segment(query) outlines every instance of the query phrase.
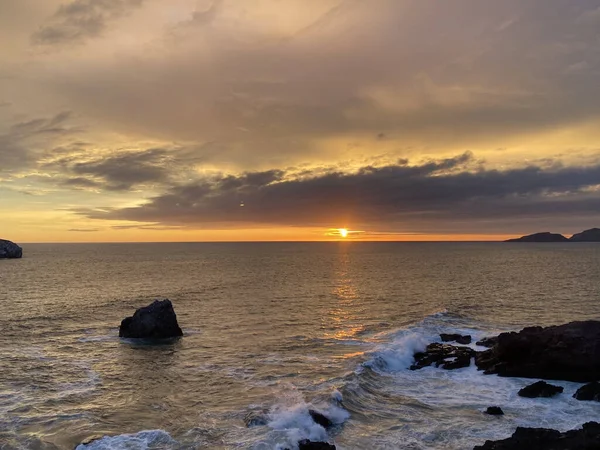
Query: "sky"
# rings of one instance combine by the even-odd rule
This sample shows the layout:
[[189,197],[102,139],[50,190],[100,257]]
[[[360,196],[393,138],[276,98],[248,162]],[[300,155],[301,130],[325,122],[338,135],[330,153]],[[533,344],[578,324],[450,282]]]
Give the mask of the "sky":
[[600,225],[600,0],[0,0],[0,238],[23,242],[326,240],[495,240],[541,231],[569,234]]

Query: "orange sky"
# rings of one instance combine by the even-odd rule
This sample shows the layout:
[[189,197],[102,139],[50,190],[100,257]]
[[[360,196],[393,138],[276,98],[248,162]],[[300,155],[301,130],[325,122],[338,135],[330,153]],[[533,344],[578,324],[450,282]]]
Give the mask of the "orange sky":
[[498,240],[545,230],[569,235],[600,224],[600,103],[596,100],[600,62],[600,8],[596,1],[530,0],[451,0],[443,2],[404,0],[185,0],[159,1],[21,0],[3,3],[0,18],[0,200],[0,237],[20,242],[327,240],[329,228],[345,227],[367,231],[352,240]]

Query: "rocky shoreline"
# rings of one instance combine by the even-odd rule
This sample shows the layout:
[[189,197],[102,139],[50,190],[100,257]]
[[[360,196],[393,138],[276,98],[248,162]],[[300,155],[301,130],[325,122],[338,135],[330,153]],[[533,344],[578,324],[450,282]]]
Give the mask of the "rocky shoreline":
[[[520,390],[517,395],[527,398],[553,397],[563,392],[563,388],[541,380],[559,380],[586,383],[572,396],[579,401],[600,401],[600,321],[579,321],[557,326],[544,327],[529,327],[518,332],[502,333],[498,336],[486,338],[475,344],[489,349],[480,352],[470,347],[440,343],[430,343],[424,352],[414,353],[415,362],[409,369],[416,370],[433,365],[444,370],[453,370],[470,366],[472,358],[484,375],[496,374],[503,377],[536,378],[540,380]],[[562,433],[556,430],[537,428],[518,428],[511,438],[499,441],[488,441],[482,446],[478,446],[473,450],[583,450],[600,449],[600,423],[588,422],[580,429]],[[441,334],[440,338],[443,342],[470,343],[470,336]],[[503,415],[502,410],[498,405],[487,409],[486,414]]]

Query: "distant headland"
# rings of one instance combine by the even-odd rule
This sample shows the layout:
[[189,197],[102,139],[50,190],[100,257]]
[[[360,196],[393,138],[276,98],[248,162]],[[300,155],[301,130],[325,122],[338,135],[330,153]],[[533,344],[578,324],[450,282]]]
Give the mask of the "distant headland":
[[546,232],[537,233],[505,241],[506,242],[537,242],[541,243],[560,242],[600,242],[600,228],[594,228],[575,234],[569,238],[568,238],[561,234]]

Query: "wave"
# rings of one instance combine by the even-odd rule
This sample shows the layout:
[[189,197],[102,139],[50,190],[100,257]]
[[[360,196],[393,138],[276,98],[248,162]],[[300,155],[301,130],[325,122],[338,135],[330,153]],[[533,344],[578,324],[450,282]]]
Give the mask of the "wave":
[[77,446],[75,450],[121,450],[125,449],[132,450],[155,450],[172,448],[178,444],[165,430],[146,430],[133,434],[125,434],[114,436],[106,436],[99,439],[95,440],[88,444],[81,444]]

